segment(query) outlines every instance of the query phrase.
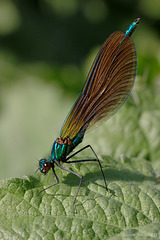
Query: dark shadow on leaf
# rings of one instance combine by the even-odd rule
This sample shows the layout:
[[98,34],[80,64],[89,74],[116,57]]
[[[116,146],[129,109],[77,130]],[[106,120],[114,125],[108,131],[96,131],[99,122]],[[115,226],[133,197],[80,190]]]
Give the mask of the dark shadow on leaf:
[[28,176],[28,179],[24,179],[23,181],[23,185],[26,191],[27,190],[28,190],[36,188],[43,186],[43,185],[40,180],[32,176]]
[[[140,173],[133,171],[128,170],[130,169],[116,169],[110,168],[108,169],[103,169],[104,174],[106,179],[106,181],[116,180],[127,181],[132,181],[139,182],[148,181],[157,182],[156,178],[151,176],[146,176]],[[82,186],[87,186],[89,181],[90,182],[94,183],[98,180],[103,180],[103,178],[101,174],[101,170],[97,171],[89,172],[84,175],[82,175],[79,171],[78,174],[79,174],[83,177]],[[63,183],[73,186],[79,185],[79,178],[70,173],[67,176],[63,177]]]
[[129,169],[120,169],[108,168],[110,169],[105,170],[107,169],[104,170],[105,177],[106,175],[106,180],[113,180],[130,181],[141,182],[145,181],[149,181],[156,182],[156,178],[152,176],[147,176],[138,172],[134,171],[130,171]]

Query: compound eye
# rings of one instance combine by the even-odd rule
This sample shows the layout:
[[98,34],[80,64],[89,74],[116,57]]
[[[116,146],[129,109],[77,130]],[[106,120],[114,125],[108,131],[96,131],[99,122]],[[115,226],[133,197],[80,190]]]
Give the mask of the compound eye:
[[51,164],[45,159],[41,159],[39,162],[40,167],[40,171],[44,174],[48,174],[47,173],[50,169],[51,168]]
[[50,170],[51,166],[49,162],[46,162],[43,167],[43,173],[46,174],[48,174],[46,173]]

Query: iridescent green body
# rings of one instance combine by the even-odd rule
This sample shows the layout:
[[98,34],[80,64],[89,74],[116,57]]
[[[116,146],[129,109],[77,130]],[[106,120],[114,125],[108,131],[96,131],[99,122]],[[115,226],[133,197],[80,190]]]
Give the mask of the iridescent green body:
[[83,136],[85,136],[81,134],[77,134],[75,138],[72,141],[68,138],[64,138],[64,139],[60,137],[56,139],[54,143],[53,142],[52,152],[51,150],[51,155],[50,159],[53,159],[55,161],[59,161],[66,162],[66,156],[68,156],[70,152],[72,152],[75,147],[81,142],[82,142]]
[[70,154],[77,145],[82,142],[84,135],[85,134],[79,133],[78,133],[72,141],[68,138],[64,138],[64,139],[61,137],[58,138],[54,141],[51,153],[51,155],[48,159],[41,159],[39,162],[39,164],[40,168],[39,168],[42,173],[47,174],[47,173],[50,169],[54,167],[54,163],[60,164],[60,161],[65,162],[67,161],[66,157]]
[[131,36],[133,32],[134,32],[136,27],[137,27],[137,21],[139,22],[140,19],[138,19],[135,21],[133,22],[125,32],[125,35]]

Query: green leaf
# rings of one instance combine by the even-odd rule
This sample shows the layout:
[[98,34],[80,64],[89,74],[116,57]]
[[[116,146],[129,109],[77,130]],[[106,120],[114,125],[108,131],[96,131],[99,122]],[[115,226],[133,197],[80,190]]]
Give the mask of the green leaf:
[[55,169],[61,183],[51,188],[50,188],[38,195],[41,190],[57,181],[51,171],[45,177],[40,173],[24,178],[15,178],[1,181],[0,190],[0,239],[95,239],[158,239],[160,234],[160,183],[157,181],[155,173],[150,163],[144,159],[134,158],[128,158],[124,156],[117,160],[112,159],[111,157],[101,156],[101,161],[109,189],[114,190],[115,196],[106,191],[100,170],[96,163],[80,163],[67,165],[68,169],[72,170],[83,176],[83,181],[76,202],[76,213],[74,213],[73,207],[73,203],[79,183],[79,179],[75,176],[58,168]]

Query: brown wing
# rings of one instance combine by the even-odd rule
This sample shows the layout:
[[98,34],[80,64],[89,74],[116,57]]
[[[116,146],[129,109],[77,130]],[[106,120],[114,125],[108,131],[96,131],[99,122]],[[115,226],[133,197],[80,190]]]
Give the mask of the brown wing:
[[135,79],[136,73],[136,50],[134,44],[132,40],[129,36],[122,32],[115,32],[108,38],[99,51],[93,63],[89,73],[82,90],[74,104],[71,109],[63,125],[61,131],[61,137],[68,137],[73,140],[77,133],[84,132],[87,128],[87,130],[95,124],[103,121],[108,119],[115,113],[116,113],[125,102],[129,96],[133,87]]

